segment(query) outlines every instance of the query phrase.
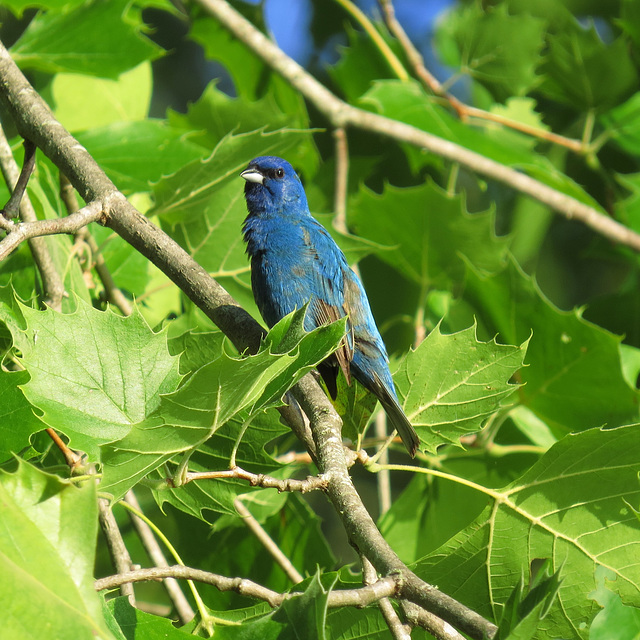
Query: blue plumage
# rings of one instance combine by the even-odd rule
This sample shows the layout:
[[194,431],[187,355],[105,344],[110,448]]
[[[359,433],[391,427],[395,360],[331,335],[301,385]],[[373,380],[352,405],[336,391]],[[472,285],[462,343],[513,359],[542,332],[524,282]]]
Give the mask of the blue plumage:
[[374,320],[366,294],[360,280],[348,265],[344,255],[327,232],[310,214],[304,189],[292,166],[280,157],[263,156],[253,159],[241,176],[246,180],[245,195],[248,212],[243,229],[252,271],[252,288],[257,305],[266,323],[271,327],[287,314],[310,303],[304,323],[307,331],[348,315],[346,337],[338,351],[318,367],[333,398],[336,394],[336,375],[341,368],[349,384],[352,376],[377,396],[410,454],[415,455],[419,442],[416,433],[399,405],[389,368],[386,350]]

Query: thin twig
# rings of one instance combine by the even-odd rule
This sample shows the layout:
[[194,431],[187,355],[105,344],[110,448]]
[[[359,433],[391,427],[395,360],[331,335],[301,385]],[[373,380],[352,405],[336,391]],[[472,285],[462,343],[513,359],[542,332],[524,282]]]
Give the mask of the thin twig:
[[289,558],[283,552],[247,508],[238,496],[234,501],[234,506],[243,520],[244,523],[282,569],[293,584],[297,584],[303,581],[304,577],[299,573]]
[[[191,481],[211,479],[238,479],[248,481],[252,487],[273,488],[281,491],[306,493],[312,491],[326,489],[327,483],[327,478],[321,476],[309,476],[303,480],[288,478],[281,479],[263,474],[255,474],[236,466],[231,469],[217,471],[197,472],[187,472],[184,477],[182,484],[186,484]],[[166,479],[169,484],[171,479]]]
[[4,260],[13,250],[26,240],[48,235],[63,234],[72,234],[89,223],[99,221],[104,215],[103,203],[95,200],[75,213],[65,217],[49,220],[38,220],[31,222],[16,223],[10,222],[0,224],[4,230],[8,232],[6,237],[0,243],[0,261]]
[[[376,474],[378,497],[380,516],[384,515],[391,508],[391,486],[390,473],[385,470]],[[383,410],[377,412],[374,423],[376,439],[383,443],[387,440],[387,426],[386,415]],[[389,460],[388,453],[388,447],[385,446],[378,459],[381,464],[388,464]]]
[[401,80],[405,82],[409,80],[409,75],[401,62],[371,22],[363,11],[350,0],[336,0],[362,27],[374,43],[395,75]]
[[[233,591],[242,595],[267,602],[270,606],[275,608],[287,600],[301,594],[296,592],[282,594],[266,588],[250,580],[241,578],[231,578],[181,565],[170,566],[172,567],[141,569],[99,579],[94,582],[95,591],[114,588],[126,583],[159,580],[169,577],[192,580],[214,586],[221,591]],[[328,594],[328,607],[333,608],[348,606],[364,607],[377,602],[382,598],[394,596],[397,590],[398,582],[396,578],[388,577],[380,580],[372,585],[356,589],[334,590]]]
[[[143,520],[135,515],[133,512],[129,511],[130,518],[143,545],[152,562],[158,567],[168,567],[169,565],[156,538],[148,524]],[[195,614],[181,588],[178,582],[173,578],[167,577],[162,581],[167,592],[183,625],[192,620]],[[141,512],[142,510],[133,490],[129,490],[124,499],[130,505],[136,510]]]
[[452,162],[457,162],[480,174],[504,184],[543,203],[567,218],[580,221],[613,242],[620,243],[640,252],[640,235],[590,206],[547,185],[521,172],[454,143],[402,122],[354,107],[338,98],[283,52],[259,30],[223,0],[197,0],[200,4],[239,40],[247,46],[262,60],[285,79],[322,113],[326,116],[334,127],[353,127],[425,149]]
[[[116,306],[124,316],[130,316],[133,312],[133,308],[130,302],[116,284],[106,264],[104,257],[101,252],[95,239],[86,227],[80,230],[83,234],[83,241],[87,243],[91,253],[96,271],[105,291],[107,301]],[[76,193],[66,177],[61,174],[60,179],[60,194],[69,214],[77,212],[79,209]]]
[[[378,602],[378,606],[392,635],[395,640],[411,640],[410,629],[402,623],[388,598],[383,598]],[[374,584],[379,580],[375,569],[371,563],[365,556],[361,555],[361,561],[363,572],[363,582],[366,586]]]
[[60,437],[55,430],[47,427],[46,432],[63,455],[66,463],[69,467],[72,474],[74,474],[82,464],[84,460],[84,456],[75,452],[69,448],[66,444]]
[[25,139],[23,144],[24,150],[24,156],[23,165],[8,202],[3,209],[2,213],[6,219],[11,219],[19,217],[20,204],[26,193],[27,184],[35,166],[36,146],[30,141]]
[[580,141],[556,134],[509,118],[467,105],[445,90],[442,84],[429,71],[426,67],[423,56],[413,44],[400,23],[396,18],[392,0],[379,0],[385,22],[390,32],[398,41],[403,49],[416,77],[421,81],[424,86],[435,94],[445,99],[463,121],[471,117],[486,121],[495,122],[535,137],[543,139],[565,147],[579,154],[583,154],[587,147]]
[[406,617],[413,625],[422,627],[429,633],[436,638],[444,640],[465,640],[464,636],[456,631],[450,624],[440,618],[418,606],[410,602],[402,601],[400,605]]
[[[45,239],[33,238],[29,240],[29,247],[42,281],[44,303],[56,311],[61,311],[62,299],[66,294],[63,280],[56,267]],[[3,129],[0,124],[0,168],[10,192],[19,179],[20,172]],[[27,193],[24,194],[20,201],[20,206],[19,210],[20,218],[23,222],[31,222],[36,221],[37,217]]]
[[[109,501],[103,498],[98,498],[99,515],[99,519],[114,566],[120,575],[126,574],[131,570],[132,562],[130,555],[126,546],[114,515],[109,505]],[[120,587],[121,595],[127,596],[131,605],[135,607],[135,596],[133,586],[130,581],[123,581],[115,586]]]
[[348,186],[349,161],[348,142],[345,129],[341,126],[333,130],[335,145],[335,157],[336,161],[335,176],[334,205],[334,210],[335,214],[334,223],[335,228],[343,233],[347,233],[346,215]]

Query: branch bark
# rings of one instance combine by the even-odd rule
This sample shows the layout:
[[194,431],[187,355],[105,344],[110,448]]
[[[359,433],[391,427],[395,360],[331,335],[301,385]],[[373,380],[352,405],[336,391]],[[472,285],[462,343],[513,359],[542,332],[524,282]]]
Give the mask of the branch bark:
[[[22,136],[31,139],[58,167],[67,177],[85,201],[103,203],[103,223],[111,228],[164,272],[232,341],[240,351],[256,350],[264,331],[258,323],[176,243],[137,211],[116,188],[89,154],[55,119],[46,105],[17,67],[4,46],[0,46],[0,97]],[[497,627],[476,613],[423,581],[402,563],[382,536],[363,504],[350,478],[341,437],[341,421],[329,400],[312,376],[307,374],[292,391],[309,418],[315,443],[319,470],[328,478],[327,494],[338,514],[352,543],[367,556],[380,574],[398,576],[401,585],[398,595],[426,608],[474,638],[480,640],[494,635]],[[313,85],[316,81],[305,74],[293,84]],[[336,98],[322,86],[319,91],[335,105]],[[290,415],[295,423],[295,410]]]
[[[262,600],[274,608],[301,593],[279,593],[262,586],[250,580],[239,578],[231,578],[181,565],[175,565],[169,567],[141,569],[96,580],[94,584],[96,591],[114,588],[126,583],[139,582],[164,579],[168,577],[179,579],[186,579],[213,585],[221,591],[233,591],[246,596]],[[356,589],[334,590],[328,595],[328,606],[332,608],[347,606],[363,607],[378,602],[381,598],[394,597],[397,587],[397,581],[391,576],[378,581],[374,584]]]
[[[34,261],[42,279],[44,302],[53,309],[60,311],[62,304],[62,300],[65,294],[64,282],[57,270],[46,243],[46,240],[34,237],[29,240],[29,245]],[[2,127],[0,127],[0,168],[10,191],[12,191],[17,183],[20,172]],[[20,202],[20,219],[24,222],[31,222],[36,221],[37,217],[26,191]]]

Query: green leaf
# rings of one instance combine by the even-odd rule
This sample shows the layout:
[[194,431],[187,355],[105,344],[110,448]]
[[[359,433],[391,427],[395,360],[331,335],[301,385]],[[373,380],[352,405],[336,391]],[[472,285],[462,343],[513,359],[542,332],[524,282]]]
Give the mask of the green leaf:
[[596,601],[602,608],[593,620],[589,632],[589,640],[637,640],[640,636],[640,608],[625,605],[617,594],[606,587],[606,580],[615,578],[614,574],[603,567],[598,567],[595,572],[597,589],[588,596]]
[[176,391],[163,396],[159,407],[151,416],[137,424],[125,438],[106,447],[103,454],[104,470],[102,488],[118,498],[139,480],[178,453],[190,451],[202,444],[221,427],[245,408],[255,413],[279,404],[284,393],[319,362],[325,359],[338,345],[344,333],[344,320],[321,327],[307,334],[301,326],[305,308],[287,316],[271,329],[258,353],[244,358],[233,358],[223,353],[221,357],[199,369]]
[[546,558],[540,567],[535,568],[539,561],[531,562],[531,577],[527,589],[522,576],[505,605],[503,609],[499,627],[495,637],[501,640],[529,640],[534,637],[541,621],[546,615],[558,593],[559,587],[558,572],[551,574],[550,570],[551,562]]
[[171,355],[180,355],[180,373],[184,375],[190,373],[211,362],[221,356],[223,352],[225,341],[225,335],[220,331],[198,332],[192,331],[188,331],[177,336],[169,338],[168,345]]
[[342,435],[351,439],[353,443],[357,443],[358,436],[364,432],[376,408],[378,402],[376,396],[364,388],[361,384],[354,380],[348,386],[345,377],[340,374],[337,379],[337,394],[336,399],[332,401],[335,408],[342,419]]
[[95,127],[76,136],[120,190],[126,193],[151,191],[152,184],[160,181],[162,177],[174,173],[187,164],[195,162],[206,154],[203,149],[189,139],[183,130],[174,127],[161,120],[149,119],[139,122],[120,122],[101,127]]
[[326,640],[325,626],[327,611],[328,596],[337,578],[335,577],[329,587],[325,588],[320,579],[320,574],[318,570],[303,593],[285,601],[273,616],[274,620],[285,622],[295,630],[305,629],[304,637],[310,640]]
[[526,343],[519,347],[500,345],[495,342],[479,342],[475,335],[475,326],[451,335],[442,334],[438,325],[427,337],[418,348],[407,355],[393,378],[406,415],[414,426],[422,444],[430,451],[435,452],[439,445],[446,443],[459,444],[459,436],[480,430],[487,418],[501,407],[505,399],[515,391],[517,386],[509,383],[510,378],[520,369],[526,350]]
[[38,70],[50,73],[65,72],[86,74],[115,79],[123,72],[159,55],[161,50],[148,39],[140,34],[143,24],[138,10],[131,9],[130,0],[94,0],[62,13],[39,13],[11,49],[12,57],[21,68]]
[[29,380],[29,375],[23,371],[11,373],[0,369],[0,396],[2,400],[0,407],[0,462],[10,458],[12,454],[16,454],[29,445],[30,438],[35,433],[47,427],[34,414],[32,405],[26,399],[20,387]]
[[640,5],[634,0],[622,0],[621,7],[621,13],[620,18],[616,21],[627,35],[629,36],[637,48],[640,47]]
[[604,114],[601,118],[602,122],[606,125],[608,133],[622,149],[631,154],[636,156],[640,154],[640,91],[632,95],[628,100]]
[[[340,59],[336,64],[329,67],[328,71],[331,78],[338,86],[340,91],[348,101],[353,102],[367,91],[370,87],[372,82],[382,79],[397,79],[386,60],[381,54],[379,49],[369,36],[346,25],[346,35],[348,39],[348,46],[339,47]],[[396,40],[386,42],[397,55],[403,55]]]
[[237,191],[241,197],[243,192],[239,175],[253,157],[260,155],[281,155],[308,136],[310,132],[283,129],[267,133],[261,130],[235,135],[229,134],[222,139],[208,158],[201,160],[194,160],[170,176],[163,178],[154,188],[156,203],[151,213],[159,216],[166,222],[173,224],[178,223],[196,222],[209,212],[209,224],[219,219],[218,212],[222,206],[228,205],[228,198],[223,197],[222,205],[217,202],[218,191],[230,182],[235,181]]
[[15,473],[0,472],[0,499],[2,506],[0,517],[0,564],[3,575],[11,576],[11,580],[3,580],[0,589],[0,600],[3,604],[3,635],[10,638],[38,637],[65,640],[79,639],[112,638],[104,623],[99,600],[93,586],[94,557],[97,532],[97,500],[95,483],[89,482],[81,487],[73,486],[54,476],[42,472],[21,461]]
[[559,434],[602,425],[617,426],[635,419],[638,414],[638,393],[628,385],[622,373],[620,359],[620,338],[584,320],[578,311],[564,312],[553,306],[544,296],[535,281],[523,273],[516,264],[510,263],[501,273],[490,276],[479,274],[474,268],[469,268],[464,297],[471,303],[481,325],[483,324],[490,335],[499,332],[501,339],[516,345],[531,336],[527,357],[528,366],[522,369],[520,376],[524,385],[519,392],[519,400]]
[[[54,112],[57,119],[71,132],[96,129],[117,122],[140,121],[147,116],[151,100],[152,86],[152,71],[150,62],[144,62],[138,66],[121,74],[117,79],[99,78],[79,74],[57,73],[52,81],[51,90],[55,106]],[[119,142],[128,142],[127,137],[118,137]],[[154,157],[149,154],[147,158]]]
[[390,249],[377,253],[381,259],[400,271],[403,275],[425,288],[436,286],[443,287],[453,281],[461,281],[465,270],[464,260],[460,256],[465,256],[483,270],[492,271],[499,269],[505,258],[508,240],[496,238],[494,227],[494,212],[467,214],[464,195],[450,196],[431,181],[423,186],[401,189],[388,185],[381,196],[363,187],[355,198],[349,204],[349,224],[356,233],[373,242],[387,245]]
[[67,9],[82,4],[86,0],[5,0],[3,4],[8,8],[19,18],[21,17],[25,9],[36,7],[43,9],[56,10]]
[[640,605],[640,566],[634,561],[640,549],[640,524],[628,505],[639,503],[640,443],[637,424],[613,429],[594,429],[567,436],[554,445],[528,472],[501,491],[486,491],[491,502],[482,514],[469,526],[429,556],[418,562],[415,572],[431,580],[447,593],[484,615],[499,618],[505,602],[522,576],[528,576],[530,563],[538,558],[550,558],[553,571],[558,571],[561,581],[557,599],[540,625],[537,638],[585,637],[586,628],[578,626],[579,622],[589,622],[597,609],[587,595],[595,588],[594,571],[600,565],[615,573],[614,589],[625,601],[636,606]]
[[[333,567],[335,560],[321,529],[321,520],[309,507],[306,500],[296,493],[277,494],[276,490],[260,490],[243,497],[242,501],[302,576],[313,575],[319,567],[326,569]],[[253,544],[252,535],[243,520],[237,513],[232,516],[223,516],[217,519],[206,543],[212,549],[204,560],[204,564],[226,575],[241,575],[277,591],[287,591],[291,589],[291,580],[287,577],[274,559],[265,555],[263,547]],[[219,593],[212,606],[221,607],[226,601],[230,607],[241,602]],[[261,509],[256,500],[267,502],[265,510]],[[270,516],[261,518],[267,508],[272,512]],[[225,554],[216,553],[214,549],[225,549]]]
[[[225,514],[229,517],[238,518],[234,500],[242,494],[246,499],[255,500],[257,494],[267,493],[273,497],[275,491],[250,487],[245,480],[225,479],[208,479],[192,481],[175,491],[166,490],[162,483],[168,472],[176,474],[177,466],[170,461],[162,470],[158,469],[151,478],[160,482],[160,488],[153,491],[154,498],[163,511],[165,503],[219,528],[224,526],[219,517],[216,521],[211,514]],[[288,477],[298,469],[295,465],[283,466],[264,451],[265,445],[289,430],[278,419],[279,415],[273,412],[257,414],[252,420],[250,426],[236,452],[236,464],[243,469],[257,474],[264,473],[283,478]],[[230,458],[240,432],[248,417],[248,412],[242,412],[217,430],[198,450],[189,460],[189,471],[200,472],[228,469]],[[280,511],[283,500],[279,500],[275,510]]]
[[90,230],[100,249],[100,253],[105,260],[105,264],[117,287],[133,296],[141,296],[145,291],[150,281],[152,265],[146,257],[110,229],[97,224],[92,224]]
[[65,315],[48,310],[42,312],[23,307],[23,313],[27,322],[28,341],[24,341],[21,361],[32,378],[21,387],[27,399],[42,411],[42,421],[70,437],[70,446],[87,452],[94,460],[98,456],[98,445],[123,437],[134,424],[142,420],[158,406],[160,394],[174,391],[179,381],[178,358],[169,356],[166,344],[166,332],[153,333],[136,309],[131,316],[123,318],[110,311],[100,312],[79,301],[76,313]]
[[[198,187],[192,183],[186,186],[192,188],[192,193],[185,197],[183,203],[175,205],[176,215],[182,217],[173,223],[169,221],[163,224],[164,229],[204,268],[218,277],[228,275],[237,277],[248,276],[250,268],[247,259],[241,230],[243,222],[247,214],[243,188],[235,171],[232,171],[222,185],[216,183],[217,178],[213,179],[210,193],[206,194],[207,185],[203,186],[202,198],[199,198]],[[159,210],[164,222],[164,212]],[[156,188],[165,189],[164,185]],[[174,210],[174,205],[167,206]],[[168,217],[173,220],[173,213]],[[174,182],[171,177],[167,181]]]
[[[191,25],[190,36],[203,47],[208,58],[220,62],[227,70],[232,78],[238,99],[231,99],[214,89],[204,94],[202,109],[198,108],[197,121],[191,121],[191,127],[203,128],[209,133],[213,132],[220,137],[232,131],[244,132],[261,127],[268,129],[282,126],[278,113],[287,115],[284,124],[291,129],[309,129],[309,117],[304,99],[301,93],[274,71],[218,22],[207,17],[196,17]],[[296,168],[300,166],[308,176],[314,175],[320,159],[313,138],[298,139],[298,143],[290,149],[288,158]],[[259,7],[236,5],[238,9],[260,15],[263,10]],[[213,117],[210,121],[206,116],[206,112],[213,112]],[[225,130],[220,126],[227,123],[230,127]],[[259,121],[261,109],[264,120]],[[253,155],[268,155],[262,152]],[[250,125],[257,120],[256,125]]]
[[185,640],[189,638],[193,639],[193,634],[177,629],[173,624],[172,620],[147,613],[131,605],[127,597],[122,596],[109,599],[105,605],[116,624],[127,639],[137,637],[154,638],[166,640]]
[[[418,82],[377,81],[361,100],[365,107],[369,105],[377,112],[388,117],[399,120],[469,149],[498,162],[522,171],[550,186],[598,209],[603,210],[595,199],[567,175],[556,168],[547,157],[533,152],[530,141],[526,136],[502,135],[502,129],[496,130],[495,123],[488,123],[484,128],[475,128],[460,121],[436,103],[432,97],[427,95]],[[432,161],[432,157],[407,145],[406,150],[417,167]],[[487,136],[487,130],[492,133]]]
[[[185,115],[169,111],[168,118],[172,126],[178,127],[189,133],[189,139],[203,146],[208,150],[212,149],[226,136],[231,132],[235,134],[245,133],[257,130],[272,131],[285,128],[307,129],[309,125],[307,116],[302,104],[298,114],[283,110],[272,90],[261,98],[255,100],[246,98],[232,98],[218,89],[214,81],[208,85],[199,100],[190,106]],[[312,138],[308,137],[287,150],[287,158],[295,168],[301,170],[308,178],[315,173],[319,162],[319,157]]]
[[507,3],[487,7],[476,2],[460,5],[455,10],[448,12],[438,25],[436,43],[447,64],[469,75],[484,85],[501,101],[511,96],[525,94],[539,81],[535,71],[541,60],[545,21],[529,15],[510,15]]
[[629,54],[626,38],[620,37],[608,45],[603,42],[592,24],[589,29],[583,29],[576,20],[566,23],[566,27],[554,34],[548,34],[548,53],[541,68],[543,80],[539,88],[546,95],[583,113],[585,108],[602,109],[610,108],[629,96],[638,86],[638,73]]
[[627,197],[616,202],[616,209],[617,217],[636,232],[640,232],[640,173],[621,175],[616,175],[617,181],[630,193]]

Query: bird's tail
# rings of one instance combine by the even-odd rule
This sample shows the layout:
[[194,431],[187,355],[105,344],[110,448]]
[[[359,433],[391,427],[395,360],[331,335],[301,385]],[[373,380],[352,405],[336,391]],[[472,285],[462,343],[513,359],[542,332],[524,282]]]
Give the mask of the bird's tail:
[[377,395],[392,425],[397,431],[404,445],[412,457],[414,457],[420,443],[418,436],[409,420],[400,406],[396,398],[381,384],[382,393]]

